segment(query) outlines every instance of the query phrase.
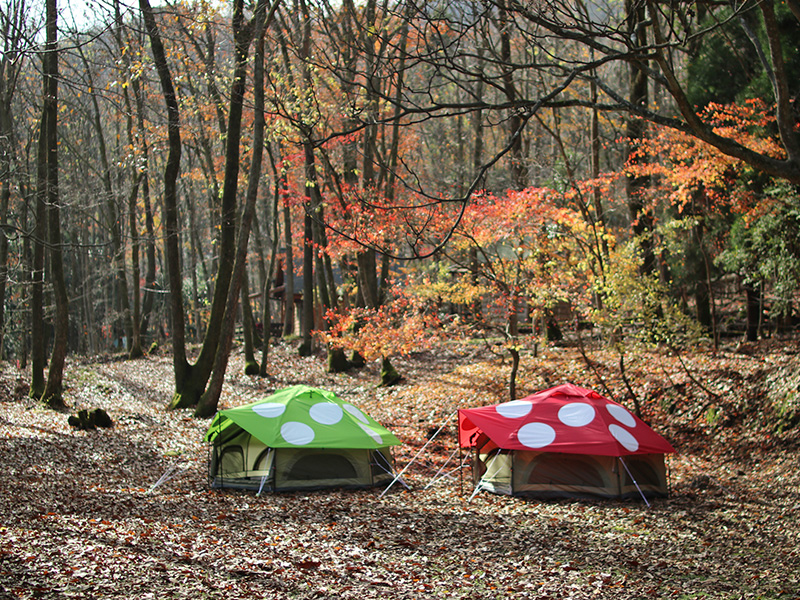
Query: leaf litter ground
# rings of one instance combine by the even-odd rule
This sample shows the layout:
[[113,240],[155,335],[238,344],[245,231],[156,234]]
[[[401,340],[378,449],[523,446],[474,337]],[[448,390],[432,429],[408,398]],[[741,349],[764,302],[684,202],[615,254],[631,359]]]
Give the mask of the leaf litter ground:
[[[392,429],[405,443],[396,454],[398,469],[405,468],[435,431],[443,429],[405,473],[412,491],[397,486],[381,498],[381,490],[313,492],[258,496],[249,492],[210,490],[206,483],[208,449],[201,439],[209,422],[193,419],[189,411],[164,411],[172,390],[170,358],[73,362],[69,367],[66,396],[73,408],[104,408],[116,423],[112,429],[81,432],[68,427],[66,415],[42,409],[27,398],[25,376],[7,365],[0,379],[0,452],[5,472],[0,481],[0,595],[1,599],[132,598],[303,598],[537,598],[800,598],[800,486],[797,426],[776,434],[775,421],[786,417],[786,394],[771,402],[775,389],[800,382],[795,348],[759,348],[750,354],[727,352],[680,357],[658,354],[629,356],[626,374],[649,422],[678,448],[679,455],[669,460],[672,494],[647,506],[641,501],[530,501],[481,493],[471,499],[470,472],[456,473],[425,489],[439,470],[450,471],[459,461],[445,463],[456,449],[454,410],[506,400],[509,365],[479,346],[456,346],[394,360],[405,379],[399,387],[376,388],[377,366],[348,374],[326,375],[323,358],[299,358],[290,346],[278,345],[271,356],[269,379],[240,376],[241,359],[233,363],[221,402],[223,407],[251,402],[276,389],[301,382],[330,389],[358,405]],[[591,369],[575,349],[550,347],[523,358],[518,396],[567,381],[596,389],[626,403],[617,355],[590,352]],[[153,489],[162,475],[173,476]]]

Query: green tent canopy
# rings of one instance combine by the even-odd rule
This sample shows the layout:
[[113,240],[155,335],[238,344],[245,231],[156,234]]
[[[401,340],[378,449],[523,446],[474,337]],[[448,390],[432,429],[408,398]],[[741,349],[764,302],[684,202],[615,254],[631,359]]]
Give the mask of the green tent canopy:
[[393,465],[390,447],[401,443],[392,433],[354,405],[342,400],[330,391],[299,385],[278,391],[261,401],[217,412],[204,438],[212,444],[208,478],[213,487],[232,487],[273,491],[333,487],[364,487],[381,484],[392,479]]

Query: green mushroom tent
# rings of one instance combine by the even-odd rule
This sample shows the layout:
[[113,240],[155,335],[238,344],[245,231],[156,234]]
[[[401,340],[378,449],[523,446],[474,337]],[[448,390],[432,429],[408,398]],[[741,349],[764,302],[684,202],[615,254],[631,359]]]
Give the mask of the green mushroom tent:
[[390,483],[394,477],[394,465],[390,447],[401,443],[393,434],[355,406],[342,400],[330,391],[299,385],[281,390],[258,402],[220,411],[215,416],[205,436],[205,441],[210,442],[209,482],[212,487],[253,489],[260,491],[282,491],[346,487],[367,487]]

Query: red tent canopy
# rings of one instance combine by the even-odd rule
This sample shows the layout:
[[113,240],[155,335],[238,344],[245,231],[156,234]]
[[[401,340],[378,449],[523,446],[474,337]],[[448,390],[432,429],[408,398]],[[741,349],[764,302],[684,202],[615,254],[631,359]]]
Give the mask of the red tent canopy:
[[665,439],[621,405],[594,392],[571,384],[565,384],[533,394],[523,399],[490,406],[459,410],[459,444],[464,448],[483,445],[481,433],[486,435],[496,447],[509,450],[534,450],[538,451],[613,456],[625,456],[635,454],[674,453],[674,449]]

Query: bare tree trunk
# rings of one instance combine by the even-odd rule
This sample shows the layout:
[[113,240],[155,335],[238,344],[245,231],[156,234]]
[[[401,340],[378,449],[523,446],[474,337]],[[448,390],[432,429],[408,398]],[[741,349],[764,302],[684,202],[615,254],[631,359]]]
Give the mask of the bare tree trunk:
[[245,358],[244,373],[247,375],[257,375],[259,371],[259,364],[255,357],[254,324],[252,305],[250,301],[250,295],[249,274],[246,264],[242,275],[241,288],[241,295],[240,299],[244,345],[244,352]]
[[[643,256],[642,272],[648,274],[653,273],[656,267],[652,236],[653,230],[652,214],[645,208],[643,194],[650,185],[650,176],[628,176],[626,183],[627,202],[633,223],[633,233],[637,238]],[[633,61],[630,65],[630,77],[629,100],[632,105],[647,109],[649,102],[647,66]],[[643,6],[631,0],[625,0],[629,19],[629,26],[633,32],[637,44],[641,47],[647,46],[647,25]],[[627,121],[627,137],[631,146],[629,154],[632,150],[632,144],[646,136],[646,124],[641,118],[629,117]]]
[[1,23],[5,36],[4,51],[0,60],[0,177],[2,184],[0,191],[0,253],[0,360],[6,357],[5,346],[5,303],[8,274],[8,239],[6,231],[11,193],[12,174],[16,160],[16,141],[14,133],[12,103],[22,62],[19,58],[24,36],[24,5],[19,2],[8,3]]
[[[141,179],[147,175],[141,172],[135,166],[130,169],[131,174],[132,188],[128,196],[127,211],[128,234],[131,241],[131,262],[132,284],[129,291],[125,281],[125,297],[130,292],[132,305],[129,309],[130,315],[127,321],[130,331],[128,343],[130,358],[140,358],[144,353],[141,340],[141,293],[139,289],[140,273],[140,239],[137,218],[137,201]],[[122,37],[123,24],[118,0],[114,0],[115,19],[114,34],[117,44],[117,48],[124,63],[127,77],[131,75],[130,61],[129,54],[126,50]],[[123,97],[126,110],[126,131],[129,145],[132,149],[136,145],[133,121],[133,111],[127,86],[123,86]],[[122,275],[126,277],[124,264],[125,259],[123,254],[120,258],[122,262]],[[143,130],[140,135],[144,136]]]
[[[133,77],[131,82],[136,106],[137,123],[139,134],[142,173],[141,188],[141,194],[144,208],[145,226],[145,247],[146,265],[141,313],[139,324],[139,334],[141,339],[146,339],[149,327],[150,316],[152,312],[155,298],[156,278],[156,260],[155,227],[153,211],[151,203],[149,180],[149,147],[144,125],[144,102],[140,83],[138,77]],[[135,286],[140,285],[137,277],[134,281]]]
[[[263,297],[262,316],[263,328],[261,360],[259,372],[260,377],[266,377],[268,372],[269,351],[272,333],[271,329],[272,317],[270,294],[273,278],[278,260],[279,244],[279,235],[278,216],[280,197],[281,177],[277,168],[275,158],[270,150],[270,155],[274,181],[274,189],[271,210],[264,211],[271,216],[264,225],[271,224],[271,232],[268,237],[271,241],[270,259],[263,278]],[[288,279],[285,273],[284,278],[284,294],[286,294]],[[289,309],[293,305],[290,300]]]
[[283,335],[286,336],[290,335],[294,332],[295,314],[294,296],[295,294],[294,257],[292,233],[291,228],[291,215],[288,205],[284,205],[283,210],[285,245],[284,288],[284,312]]
[[58,148],[57,125],[58,99],[57,0],[47,0],[47,40],[44,63],[45,99],[44,117],[46,134],[47,164],[46,190],[48,237],[50,248],[50,268],[55,306],[55,315],[53,347],[46,384],[41,400],[49,407],[55,409],[62,409],[66,407],[63,398],[63,378],[68,342],[69,316],[69,305],[63,268],[60,222],[60,202],[58,184]]
[[176,95],[160,35],[149,0],[138,0],[151,44],[154,61],[157,69],[168,114],[168,129],[169,151],[164,173],[164,191],[163,196],[166,260],[170,294],[170,310],[173,365],[177,396],[185,391],[185,381],[191,369],[186,357],[185,336],[185,318],[183,306],[182,279],[180,260],[179,229],[177,199],[177,180],[180,169],[181,144],[180,129],[180,116]]
[[[527,187],[528,183],[527,167],[523,149],[523,131],[525,123],[519,112],[513,110],[508,118],[508,129],[511,163],[510,168],[512,188],[517,190],[521,190]],[[513,61],[511,53],[511,41],[508,30],[509,24],[509,18],[505,1],[503,0],[498,4],[499,14],[499,22],[501,46],[501,64],[511,65]],[[503,85],[505,96],[510,103],[516,102],[518,95],[511,68],[507,67],[503,74]]]
[[35,210],[33,234],[33,254],[32,261],[30,309],[31,327],[31,368],[30,397],[40,399],[45,389],[46,348],[47,344],[44,299],[45,242],[47,234],[47,213],[46,209],[47,195],[47,119],[43,107],[40,128],[37,153],[37,189],[35,195]]
[[[240,30],[241,36],[248,36],[247,45],[254,36],[257,41],[254,88],[255,92],[255,115],[252,156],[248,177],[248,187],[240,226],[235,258],[220,339],[215,358],[212,376],[207,389],[198,403],[195,412],[195,417],[212,417],[216,412],[228,363],[235,325],[237,310],[237,302],[245,272],[249,237],[257,200],[263,152],[265,123],[263,86],[264,34],[266,18],[266,0],[259,0],[254,17],[254,21],[247,26],[247,30]],[[242,0],[236,0],[234,14],[242,15],[244,6]],[[277,7],[277,0],[270,12],[270,16]],[[234,127],[228,127],[229,135],[234,131]]]

